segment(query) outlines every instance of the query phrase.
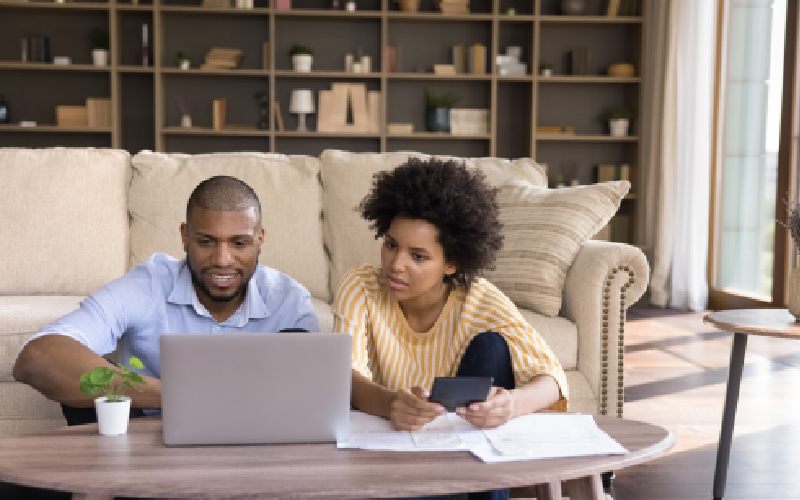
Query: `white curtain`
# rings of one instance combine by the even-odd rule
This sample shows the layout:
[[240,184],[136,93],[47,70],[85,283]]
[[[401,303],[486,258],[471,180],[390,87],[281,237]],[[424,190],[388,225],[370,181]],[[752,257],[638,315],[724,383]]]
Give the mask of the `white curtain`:
[[716,0],[651,0],[648,4],[648,28],[653,23],[654,31],[646,34],[645,49],[655,56],[650,64],[643,68],[649,83],[642,102],[653,111],[648,126],[643,128],[643,146],[647,163],[643,183],[645,206],[640,221],[644,244],[650,251],[652,270],[650,289],[651,302],[656,306],[701,310],[706,306],[707,296],[706,267],[708,243],[709,184],[712,131],[714,56],[715,52]]

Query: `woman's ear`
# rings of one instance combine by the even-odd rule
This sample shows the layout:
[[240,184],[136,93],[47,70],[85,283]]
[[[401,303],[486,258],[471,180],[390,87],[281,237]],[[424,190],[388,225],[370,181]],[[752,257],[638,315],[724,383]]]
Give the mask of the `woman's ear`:
[[446,263],[444,269],[444,273],[448,278],[453,277],[453,275],[457,272],[457,268],[454,264],[450,263]]

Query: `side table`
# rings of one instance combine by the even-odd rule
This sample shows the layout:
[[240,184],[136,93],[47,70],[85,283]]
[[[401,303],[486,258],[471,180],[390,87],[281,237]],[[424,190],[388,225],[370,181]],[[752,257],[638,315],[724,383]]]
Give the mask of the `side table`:
[[785,309],[744,309],[714,312],[705,316],[704,321],[722,330],[732,332],[734,336],[733,341],[722,421],[716,461],[713,489],[713,497],[718,500],[724,496],[730,450],[748,335],[800,339],[800,323]]

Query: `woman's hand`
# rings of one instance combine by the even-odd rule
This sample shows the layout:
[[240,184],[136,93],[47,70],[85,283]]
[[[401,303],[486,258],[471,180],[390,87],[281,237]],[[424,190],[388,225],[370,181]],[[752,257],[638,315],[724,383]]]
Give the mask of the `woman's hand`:
[[391,404],[390,418],[392,425],[395,430],[415,431],[432,420],[437,416],[444,413],[445,409],[441,405],[429,402],[428,399],[429,394],[427,390],[419,387],[414,387],[409,390],[405,389],[396,392]]
[[509,421],[514,415],[515,407],[514,398],[512,394],[509,390],[496,386],[491,389],[486,401],[478,403],[473,403],[466,407],[461,407],[456,409],[456,413],[471,423],[478,428],[492,428],[497,427]]

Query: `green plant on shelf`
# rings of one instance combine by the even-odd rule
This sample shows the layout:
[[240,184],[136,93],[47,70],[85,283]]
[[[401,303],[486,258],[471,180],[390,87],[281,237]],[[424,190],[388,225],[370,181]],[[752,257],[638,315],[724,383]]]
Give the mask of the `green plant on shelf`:
[[450,91],[438,92],[432,91],[425,89],[425,100],[427,109],[446,108],[451,108],[461,99]]
[[313,49],[307,46],[299,44],[293,44],[289,50],[289,54],[293,56],[296,55],[306,54],[307,55],[313,55],[314,52]]
[[613,107],[608,109],[603,113],[602,118],[603,121],[612,120],[622,119],[626,119],[630,120],[632,118],[632,114],[631,110],[625,107]]
[[107,50],[109,47],[109,36],[107,31],[100,29],[94,29],[89,32],[88,37],[91,50],[92,49],[103,49]]

